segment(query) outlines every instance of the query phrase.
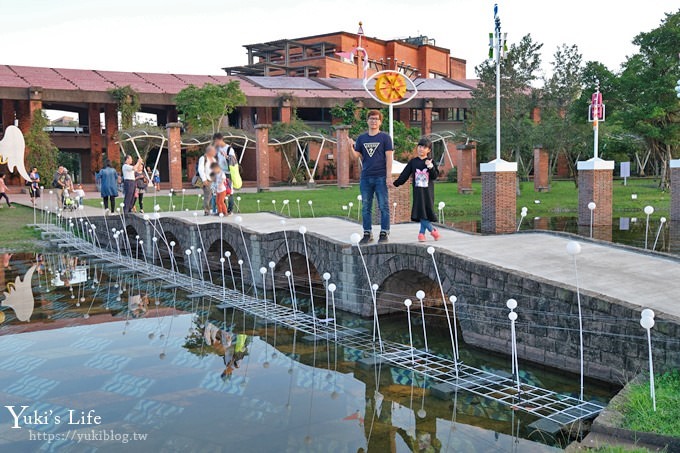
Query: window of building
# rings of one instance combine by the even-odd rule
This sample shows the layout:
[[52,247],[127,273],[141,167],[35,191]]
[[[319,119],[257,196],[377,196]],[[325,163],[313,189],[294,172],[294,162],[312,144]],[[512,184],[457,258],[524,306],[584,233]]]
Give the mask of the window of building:
[[445,75],[430,71],[428,74],[428,77],[434,79],[441,79],[446,77],[446,75]]
[[421,122],[422,120],[422,109],[416,109],[412,108],[411,111],[411,119],[409,119],[413,122]]
[[431,117],[432,121],[439,121],[441,120],[440,111],[437,109],[433,109],[432,112]]
[[447,112],[447,117],[449,121],[457,122],[461,122],[465,121],[468,117],[467,108],[449,108]]
[[315,122],[331,122],[332,118],[331,119],[330,109],[326,108],[297,108],[296,110],[298,118],[304,121]]

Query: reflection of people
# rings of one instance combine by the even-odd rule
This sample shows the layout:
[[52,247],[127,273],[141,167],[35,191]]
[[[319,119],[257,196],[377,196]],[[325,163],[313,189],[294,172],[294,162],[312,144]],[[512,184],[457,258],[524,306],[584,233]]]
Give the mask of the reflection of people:
[[362,170],[360,180],[360,189],[363,203],[362,210],[362,221],[364,233],[360,243],[365,244],[372,242],[372,219],[373,197],[376,196],[380,214],[381,228],[379,242],[387,242],[390,229],[390,216],[388,194],[386,182],[388,177],[391,177],[392,169],[393,146],[391,138],[388,134],[380,131],[382,120],[382,113],[377,110],[370,110],[367,117],[368,131],[357,138],[353,149],[356,156],[362,160]]
[[437,222],[437,216],[434,211],[434,182],[439,174],[437,166],[428,155],[431,150],[431,141],[425,138],[421,138],[417,147],[417,156],[409,161],[400,175],[393,183],[395,187],[402,185],[412,176],[413,198],[411,220],[416,222],[420,222],[420,230],[417,238],[421,242],[426,241],[425,232],[428,231],[436,241],[441,236],[437,229],[432,226],[432,222]]
[[148,307],[149,299],[147,294],[138,294],[134,295],[131,295],[128,300],[128,308],[130,312],[131,316],[135,318],[142,317],[146,314]]

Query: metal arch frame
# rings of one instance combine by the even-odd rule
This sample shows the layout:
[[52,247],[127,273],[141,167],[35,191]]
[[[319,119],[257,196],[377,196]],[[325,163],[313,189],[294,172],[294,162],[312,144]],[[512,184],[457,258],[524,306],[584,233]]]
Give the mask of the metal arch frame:
[[[319,159],[326,143],[326,142],[337,143],[337,139],[332,138],[320,133],[314,133],[304,132],[300,135],[286,134],[281,140],[277,139],[271,139],[268,146],[281,146],[295,142],[300,157],[297,161],[295,168],[296,171],[304,164],[305,169],[309,178],[309,182],[314,183],[314,175],[318,167]],[[320,141],[321,145],[316,155],[314,167],[310,170],[308,160],[301,145],[301,141]],[[293,172],[293,165],[285,152],[282,152],[290,171]]]

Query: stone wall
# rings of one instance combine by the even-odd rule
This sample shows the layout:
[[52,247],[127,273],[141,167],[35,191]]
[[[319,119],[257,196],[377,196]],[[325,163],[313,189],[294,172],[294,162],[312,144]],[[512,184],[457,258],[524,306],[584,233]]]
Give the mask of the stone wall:
[[[463,339],[468,344],[508,354],[510,350],[510,327],[505,302],[512,297],[518,301],[518,318],[517,330],[518,352],[521,359],[572,372],[579,372],[577,299],[574,287],[559,284],[516,271],[500,268],[448,252],[436,252],[435,258],[445,294],[458,296],[457,309]],[[583,319],[585,372],[587,376],[617,383],[624,382],[645,368],[648,360],[645,332],[639,325],[641,308],[598,294],[582,292],[581,297]],[[290,252],[307,257],[312,268],[320,275],[324,272],[332,273],[331,281],[337,285],[336,304],[338,309],[371,317],[373,309],[369,281],[357,248],[344,243],[333,241],[310,232],[305,235],[306,251],[302,234],[297,231],[286,231]],[[378,284],[378,305],[381,316],[395,310],[394,304],[382,303],[385,282],[397,272],[406,271],[437,281],[432,256],[420,245],[387,243],[362,247],[363,257],[369,270],[370,283]],[[244,250],[249,250],[254,272],[260,279],[258,269],[272,261],[278,264],[288,259],[283,231],[263,235],[255,234],[244,225],[245,246],[237,224],[223,223],[222,237],[245,262],[244,268],[245,278],[250,278]],[[680,365],[680,350],[674,343],[680,336],[680,320],[657,312],[656,325],[652,331],[654,363],[657,369]],[[176,218],[161,218],[163,230],[180,240],[179,248],[201,247],[195,224]],[[220,226],[218,221],[200,226],[203,245],[207,251],[220,237]],[[149,244],[154,234],[149,224],[139,216],[129,216],[128,224]],[[441,300],[436,291],[429,291],[427,306],[441,306]],[[107,217],[108,228],[121,228],[119,217]],[[104,231],[103,217],[91,219],[100,231]],[[306,276],[306,269],[294,269],[298,277]],[[413,288],[412,294],[402,295],[414,299],[415,291],[427,288]],[[105,247],[107,235],[102,234],[99,239]]]

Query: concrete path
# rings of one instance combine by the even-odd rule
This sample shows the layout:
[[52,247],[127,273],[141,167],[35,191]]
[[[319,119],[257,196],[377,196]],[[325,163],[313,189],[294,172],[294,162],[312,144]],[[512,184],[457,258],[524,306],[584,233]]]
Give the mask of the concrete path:
[[[514,270],[571,286],[575,286],[573,261],[566,251],[566,244],[574,239],[581,243],[582,251],[577,257],[580,284],[583,289],[598,294],[602,294],[635,305],[680,318],[680,259],[601,242],[594,242],[574,237],[567,237],[541,232],[533,232],[507,235],[483,236],[443,229],[441,240],[422,243],[423,247],[432,246],[448,250],[459,255],[507,269]],[[286,218],[285,229],[298,231],[299,226],[305,225],[310,232],[349,244],[352,232],[361,233],[362,227],[357,223],[337,218]],[[282,230],[282,217],[269,213],[242,214],[244,228],[257,233],[268,233]],[[393,225],[389,242],[417,244],[418,225],[413,223]],[[184,218],[192,222],[209,223],[218,221],[217,217],[205,217],[200,211],[195,218],[194,212],[173,212],[160,215]],[[89,216],[102,215],[101,209],[86,207],[85,214]],[[28,204],[28,199],[15,194],[13,201]],[[225,217],[224,223],[234,223],[236,216]],[[374,235],[377,240],[378,228],[374,226]]]

